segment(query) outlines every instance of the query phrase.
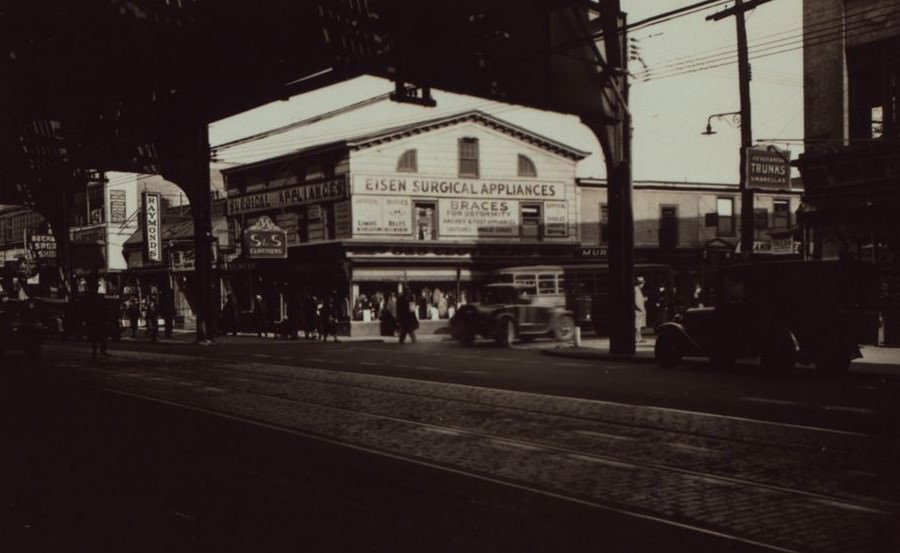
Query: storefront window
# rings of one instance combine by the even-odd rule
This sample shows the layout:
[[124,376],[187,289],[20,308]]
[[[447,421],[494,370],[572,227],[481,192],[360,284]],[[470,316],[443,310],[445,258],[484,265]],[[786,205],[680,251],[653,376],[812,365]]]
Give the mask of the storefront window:
[[784,230],[790,228],[791,224],[791,220],[790,205],[788,200],[776,199],[773,205],[773,229],[780,230]]
[[436,206],[435,202],[414,202],[415,216],[415,224],[416,236],[418,240],[436,240]]
[[522,238],[540,239],[542,234],[541,231],[542,221],[540,204],[522,204],[521,211],[522,233]]
[[717,236],[735,236],[734,206],[734,198],[717,198]]
[[608,220],[609,222],[609,212],[608,205],[604,203],[599,204],[600,216],[600,221],[599,238],[600,244],[604,244],[608,243],[609,229]]

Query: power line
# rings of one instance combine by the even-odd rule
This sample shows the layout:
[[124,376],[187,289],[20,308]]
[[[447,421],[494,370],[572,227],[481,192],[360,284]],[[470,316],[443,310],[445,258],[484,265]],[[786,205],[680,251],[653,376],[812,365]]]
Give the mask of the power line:
[[[828,28],[823,28],[811,33],[799,34],[775,40],[758,42],[750,48],[755,52],[761,52],[796,44],[800,44],[805,41],[810,42],[823,38],[827,38],[862,29],[869,26],[867,22],[857,22],[857,23],[845,26],[838,24]],[[655,66],[643,71],[636,73],[636,78],[640,79],[648,76],[652,73],[663,73],[688,67],[694,67],[706,63],[715,63],[731,57],[735,55],[735,49],[731,51],[679,61],[675,61],[659,66]]]
[[[802,43],[806,40],[813,44],[825,43],[818,39],[831,38],[838,34],[861,30],[869,26],[868,22],[860,20],[846,25],[834,21],[843,21],[843,17],[819,20],[816,24],[810,25],[814,28],[813,32],[801,33],[779,39],[764,41],[758,41],[752,45],[753,51],[758,53]],[[728,46],[729,51],[718,54],[712,54],[685,59],[686,57],[675,58],[669,62],[634,73],[638,80],[649,80],[662,77],[665,73],[672,72],[680,73],[681,69],[694,69],[705,64],[716,64],[715,68],[723,64],[718,63],[730,58],[735,55],[736,51],[734,47]],[[769,36],[791,32],[796,33],[797,29],[774,34]],[[884,8],[875,8],[867,11],[873,12]],[[713,52],[724,49],[720,48],[709,52]]]
[[[828,34],[823,34],[813,37],[813,40],[804,40],[803,38],[763,48],[758,48],[753,51],[752,59],[757,59],[791,52],[803,49],[805,47],[814,47],[843,40],[845,32],[860,29],[856,27],[847,27],[849,28],[834,31]],[[681,67],[675,67],[656,72],[650,71],[642,74],[638,79],[643,82],[678,76],[734,64],[737,60],[733,58],[721,58],[695,62]],[[897,25],[886,28],[893,28]]]

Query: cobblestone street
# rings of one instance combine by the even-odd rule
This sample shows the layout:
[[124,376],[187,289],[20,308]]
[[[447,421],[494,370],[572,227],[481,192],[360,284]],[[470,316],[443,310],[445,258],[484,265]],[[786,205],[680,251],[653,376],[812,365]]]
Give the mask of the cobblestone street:
[[94,367],[76,362],[53,369],[61,375],[118,392],[147,397],[318,437],[346,445],[469,474],[644,517],[732,537],[740,541],[791,551],[884,551],[897,549],[900,484],[895,468],[900,458],[898,442],[873,436],[666,409],[290,366],[272,362],[245,364],[218,361],[199,368],[191,356],[122,351],[115,365]]

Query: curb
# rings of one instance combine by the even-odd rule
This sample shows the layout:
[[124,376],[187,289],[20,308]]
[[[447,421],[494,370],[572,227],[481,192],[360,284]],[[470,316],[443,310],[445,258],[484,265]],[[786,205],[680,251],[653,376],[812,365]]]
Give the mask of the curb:
[[626,361],[630,362],[646,364],[657,364],[654,357],[636,353],[634,354],[614,354],[605,352],[591,348],[581,348],[571,347],[569,348],[564,348],[544,349],[540,350],[543,355],[558,357],[592,360]]

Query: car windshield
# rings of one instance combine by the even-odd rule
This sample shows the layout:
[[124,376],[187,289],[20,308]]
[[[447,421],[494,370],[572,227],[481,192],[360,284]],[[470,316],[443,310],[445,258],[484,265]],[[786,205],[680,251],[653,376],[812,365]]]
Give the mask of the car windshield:
[[521,287],[507,286],[487,286],[482,290],[481,297],[481,303],[488,304],[510,304],[523,302],[528,302],[530,297],[534,295],[534,289]]

